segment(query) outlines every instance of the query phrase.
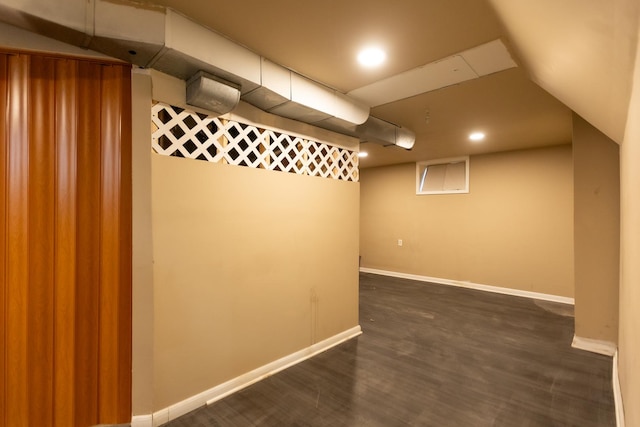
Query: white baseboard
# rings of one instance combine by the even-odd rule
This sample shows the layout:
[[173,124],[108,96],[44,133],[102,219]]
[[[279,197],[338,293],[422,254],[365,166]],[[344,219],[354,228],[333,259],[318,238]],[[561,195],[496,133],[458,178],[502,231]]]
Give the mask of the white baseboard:
[[359,325],[329,338],[242,375],[189,398],[153,413],[153,415],[135,416],[132,421],[132,427],[156,427],[175,419],[204,405],[210,404],[294,365],[299,363],[363,333]]
[[131,423],[131,427],[152,427],[153,425],[153,420],[152,415],[137,415],[132,417]]
[[574,334],[573,340],[571,346],[574,348],[588,351],[608,356],[614,356],[617,351],[617,347],[615,343],[607,341],[601,340],[592,339],[580,337]]
[[617,427],[625,427],[624,408],[623,404],[620,384],[619,380],[618,361],[618,351],[616,350],[613,358],[612,381],[615,407],[616,419],[616,423]]
[[361,267],[360,270],[362,272],[407,279],[453,286],[489,292],[536,299],[541,300],[556,302],[573,305],[575,304],[574,298],[560,296],[516,289],[479,284],[467,281],[461,281],[424,276],[369,268]]

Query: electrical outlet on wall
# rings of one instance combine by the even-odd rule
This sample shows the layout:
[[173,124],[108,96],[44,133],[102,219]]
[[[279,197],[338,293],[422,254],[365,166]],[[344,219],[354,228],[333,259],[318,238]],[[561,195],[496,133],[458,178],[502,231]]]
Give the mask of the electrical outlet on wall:
[[398,239],[397,242],[398,246],[403,246],[403,241],[402,239]]

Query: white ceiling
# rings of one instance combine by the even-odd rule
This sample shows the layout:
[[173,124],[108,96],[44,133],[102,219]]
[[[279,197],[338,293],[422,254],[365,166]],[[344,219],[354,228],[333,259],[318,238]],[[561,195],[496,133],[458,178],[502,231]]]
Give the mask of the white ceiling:
[[365,86],[352,90],[346,94],[367,103],[371,107],[378,106],[442,88],[512,68],[517,66],[504,45],[500,39],[492,41],[462,52],[380,80]]
[[[144,66],[156,66],[155,58],[174,59],[172,66],[189,78],[200,63],[187,64],[184,57],[168,55],[162,44],[165,37],[165,16],[183,22],[194,21],[224,36],[219,38],[208,31],[189,32],[183,41],[185,49],[195,45],[205,57],[238,69],[237,61],[214,46],[245,45],[245,56],[270,61],[333,89],[335,99],[346,99],[347,93],[368,101],[372,115],[415,132],[416,140],[413,150],[362,143],[360,147],[371,154],[360,162],[363,167],[571,143],[571,109],[619,144],[623,140],[636,53],[640,7],[638,0],[542,0],[525,2],[510,0],[360,0],[305,1],[301,0],[236,0],[232,3],[212,0],[106,0],[86,2],[82,0],[52,0],[48,2],[0,0],[0,21],[77,46],[84,46]],[[358,50],[373,43],[387,50],[388,60],[376,69],[363,69],[356,60]],[[467,138],[471,131],[484,131],[488,137],[481,143],[472,143]],[[178,19],[176,13],[161,13],[166,6],[187,17]],[[144,16],[150,21],[140,25],[135,17]],[[148,34],[150,26],[157,34]]]
[[[504,67],[505,55],[480,55],[479,65],[472,66],[474,48],[499,39],[509,48],[509,41],[492,7],[485,0],[405,0],[394,2],[383,0],[324,0],[320,2],[293,0],[238,0],[231,2],[204,0],[144,0],[144,3],[170,7],[268,59],[328,86],[368,101],[375,116],[416,132],[416,142],[412,151],[363,142],[361,149],[369,151],[369,157],[361,160],[361,167],[365,167],[453,156],[530,148],[571,142],[571,111],[528,79],[527,72],[521,67],[508,68],[520,61],[511,48]],[[364,69],[356,61],[358,49],[375,43],[387,51],[387,60],[379,69]],[[467,137],[472,130],[482,130],[488,135],[483,143],[471,143]],[[500,50],[500,42],[494,42],[493,48]],[[493,67],[508,69],[492,73]],[[469,50],[468,57],[459,54]],[[430,81],[434,76],[442,81]],[[453,78],[452,72],[462,76]]]

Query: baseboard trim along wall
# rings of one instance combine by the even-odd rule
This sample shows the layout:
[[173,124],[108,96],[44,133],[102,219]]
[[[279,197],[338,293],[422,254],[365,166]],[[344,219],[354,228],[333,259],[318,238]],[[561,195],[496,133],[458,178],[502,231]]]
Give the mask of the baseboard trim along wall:
[[153,426],[152,415],[139,415],[137,416],[133,416],[131,422],[131,427],[151,427]]
[[575,301],[574,298],[560,296],[521,290],[494,286],[479,284],[467,281],[461,281],[424,276],[369,268],[361,267],[359,272],[369,273],[413,280],[433,283],[453,286],[483,291],[541,300],[550,301],[574,305]]
[[361,328],[359,325],[343,332],[289,355],[235,378],[196,395],[153,413],[153,415],[134,416],[131,423],[131,427],[156,427],[173,420],[204,405],[208,405],[281,371],[362,334]]
[[592,352],[608,356],[613,356],[617,353],[617,348],[616,344],[611,342],[607,341],[585,338],[574,335],[573,340],[571,346],[574,348]]
[[617,427],[625,427],[624,409],[620,384],[619,380],[618,363],[618,351],[616,350],[613,358],[612,381],[615,407],[616,417],[616,423]]

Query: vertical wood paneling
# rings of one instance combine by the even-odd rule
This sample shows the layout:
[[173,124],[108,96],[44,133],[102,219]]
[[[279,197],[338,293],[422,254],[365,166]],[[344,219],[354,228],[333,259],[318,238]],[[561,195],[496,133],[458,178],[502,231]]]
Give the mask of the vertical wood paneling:
[[3,283],[0,292],[0,426],[51,426],[63,427],[129,422],[131,415],[131,149],[130,70],[128,66],[32,55],[0,53],[0,193],[0,277]]
[[76,301],[76,271],[77,259],[76,252],[77,144],[77,125],[76,110],[78,105],[76,83],[78,77],[76,61],[62,60],[56,64],[56,103],[55,108],[58,121],[56,132],[56,153],[57,157],[55,183],[56,215],[55,248],[54,309],[55,313],[54,328],[54,364],[55,368],[54,379],[54,427],[75,426],[74,410],[76,373],[74,369],[76,357],[75,351]]
[[129,105],[130,92],[122,89],[130,87],[122,73],[121,67],[103,67],[102,92],[102,166],[102,198],[101,247],[101,283],[112,283],[117,286],[102,286],[100,296],[100,370],[99,383],[101,396],[99,412],[101,420],[118,420],[124,411],[130,411],[126,404],[130,399],[122,395],[123,385],[130,389],[130,384],[123,384],[123,379],[131,377],[123,374],[130,369],[130,328],[122,328],[130,322],[130,295],[125,295],[131,289],[121,285],[126,282],[125,275],[130,276],[130,257],[122,250],[123,246],[130,247],[130,243],[121,240],[121,236],[127,235],[130,207],[130,167],[127,160],[130,156],[130,116],[130,111],[124,111],[125,105]]
[[[6,413],[6,366],[5,360],[6,354],[6,324],[6,293],[7,289],[6,262],[6,248],[7,242],[6,235],[7,231],[6,226],[6,211],[7,183],[6,179],[7,173],[7,129],[5,125],[0,131],[0,426],[7,426]],[[8,64],[6,55],[0,55],[0,120],[6,117],[7,81],[7,70]]]
[[[96,76],[100,76],[102,66],[92,63],[80,63],[79,68],[78,93],[78,137],[77,226],[77,252],[81,258],[77,261],[76,316],[76,402],[83,401],[83,407],[77,407],[76,416],[76,425],[88,425],[97,424],[98,416],[98,359],[100,278],[100,225],[102,216],[101,211],[101,140],[99,130],[101,126],[100,98],[101,82]],[[88,400],[85,396],[93,397]]]
[[[103,67],[105,75],[102,81],[102,121],[101,125],[102,157],[102,193],[103,216],[100,224],[101,244],[101,283],[118,283],[120,262],[118,250],[120,229],[119,212],[120,208],[119,191],[119,123],[120,107],[117,82],[113,77],[112,67]],[[120,289],[116,286],[102,287],[100,295],[100,364],[99,381],[101,398],[99,411],[101,419],[116,419],[117,395],[113,392],[117,390],[117,375],[113,375],[118,369],[118,343],[116,338],[118,329],[117,307]]]
[[7,146],[8,164],[6,176],[7,184],[7,210],[6,227],[7,249],[6,257],[7,263],[7,309],[6,326],[7,354],[6,358],[7,424],[13,427],[29,427],[28,412],[28,361],[27,347],[28,331],[27,324],[28,296],[27,292],[29,284],[28,224],[29,220],[28,201],[29,188],[28,183],[29,164],[28,113],[28,100],[29,62],[26,56],[9,56],[7,111],[5,122],[8,137]]
[[32,58],[29,86],[30,90],[28,102],[29,122],[29,225],[29,250],[28,323],[27,362],[29,367],[28,375],[29,425],[44,426],[50,424],[53,411],[53,291],[54,199],[55,141],[52,137],[55,133],[54,63],[51,59],[36,56]]

